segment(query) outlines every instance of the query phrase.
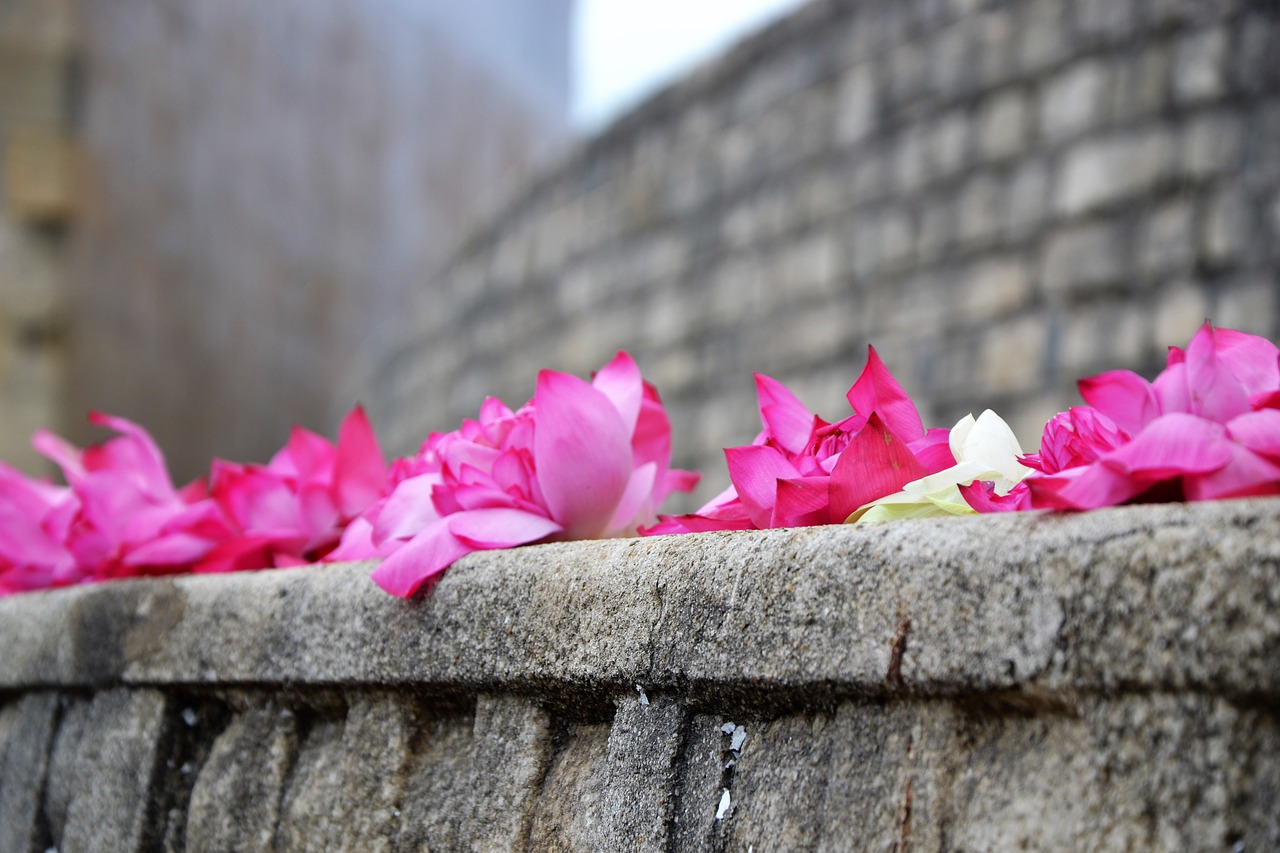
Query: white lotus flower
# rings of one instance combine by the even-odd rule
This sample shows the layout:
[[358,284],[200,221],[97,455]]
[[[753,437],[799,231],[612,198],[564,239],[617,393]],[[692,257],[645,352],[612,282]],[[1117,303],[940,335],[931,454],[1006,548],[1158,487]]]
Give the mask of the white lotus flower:
[[1004,420],[990,410],[986,410],[975,420],[972,415],[965,416],[949,432],[949,445],[957,464],[935,474],[907,483],[901,491],[884,497],[865,505],[852,515],[850,520],[858,523],[913,518],[976,514],[959,491],[959,487],[978,481],[993,481],[997,495],[1005,495],[1032,470],[1017,462],[1022,450],[1013,432]]

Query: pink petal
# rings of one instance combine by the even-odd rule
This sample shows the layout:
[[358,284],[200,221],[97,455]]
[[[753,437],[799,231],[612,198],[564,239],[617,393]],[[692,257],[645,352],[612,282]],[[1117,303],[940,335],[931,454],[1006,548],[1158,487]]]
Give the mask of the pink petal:
[[333,482],[337,506],[344,518],[353,518],[361,513],[382,495],[386,478],[386,463],[375,434],[363,408],[357,405],[344,418],[339,429]]
[[331,476],[337,455],[334,445],[327,439],[311,431],[298,426],[293,426],[287,445],[271,459],[266,467],[276,474],[308,479],[315,477],[327,478]]
[[919,413],[907,394],[884,365],[874,347],[869,347],[868,361],[861,375],[847,394],[847,399],[856,412],[865,417],[874,413],[878,415],[885,426],[902,441],[914,441],[924,436],[924,429]]
[[828,523],[828,492],[829,478],[824,475],[802,478],[778,480],[775,507],[769,526],[774,528],[811,526]]
[[162,452],[148,432],[140,426],[126,419],[92,411],[89,417],[91,423],[112,429],[122,434],[123,439],[114,439],[99,447],[90,450],[109,450],[115,465],[140,479],[153,494],[167,496],[173,489]]
[[932,428],[921,438],[909,443],[908,449],[929,475],[934,474],[957,464],[950,447],[950,430],[946,428]]
[[498,549],[530,543],[562,531],[561,526],[547,517],[509,508],[497,508],[469,511],[447,516],[448,529],[466,545],[478,550]]
[[800,478],[802,474],[780,452],[772,447],[760,445],[724,449],[730,477],[739,498],[756,527],[762,529],[769,528],[772,519],[779,480]]
[[970,507],[980,514],[1031,510],[1032,506],[1030,489],[1025,482],[1019,482],[1004,496],[995,494],[994,483],[987,481],[975,481],[971,484],[959,486],[959,490]]
[[1232,454],[1222,426],[1200,417],[1175,412],[1156,419],[1134,437],[1132,441],[1104,455],[1099,463],[1113,470],[1133,474],[1141,474],[1157,479],[1192,473],[1202,473],[1218,469],[1230,461]]
[[562,525],[569,539],[595,538],[603,534],[618,502],[624,492],[632,470],[632,454],[629,431],[610,399],[588,383],[572,375],[544,370],[539,373],[534,401],[537,421],[534,437],[534,455],[538,483],[552,518]]
[[802,453],[810,442],[814,429],[814,416],[782,383],[763,374],[756,373],[755,377],[760,415],[766,432],[782,448],[793,454]]
[[1192,339],[1186,353],[1187,386],[1190,399],[1190,413],[1222,423],[1250,410],[1249,391],[1237,377],[1231,367],[1218,357],[1212,328],[1206,323]]
[[1155,481],[1116,470],[1099,463],[1080,470],[1079,476],[1065,475],[1042,476],[1033,474],[1023,481],[1030,488],[1033,508],[1046,508],[1080,510],[1119,505],[1149,488]]
[[373,517],[373,541],[377,544],[390,540],[404,540],[413,538],[440,519],[433,502],[432,491],[440,482],[439,474],[425,474],[407,479],[398,484]]
[[1187,500],[1204,500],[1251,496],[1280,494],[1280,466],[1273,462],[1239,445],[1231,445],[1231,459],[1224,465],[1206,473],[1189,476],[1184,480]]
[[1140,431],[1143,426],[1160,414],[1161,410],[1151,383],[1129,370],[1117,370],[1080,380],[1078,386],[1082,397],[1092,406],[1108,417],[1121,429],[1132,435]]
[[605,395],[617,411],[629,436],[634,431],[644,395],[643,382],[639,368],[629,354],[620,350],[612,360],[598,371],[591,381],[591,385]]
[[40,429],[33,435],[32,445],[39,453],[59,466],[68,483],[73,483],[86,475],[81,451],[55,434],[47,430]]
[[363,516],[354,520],[344,529],[339,545],[321,559],[325,562],[342,562],[386,558],[404,544],[401,540],[388,539],[379,546],[374,544],[372,536],[373,532],[372,524]]
[[1214,329],[1212,333],[1217,356],[1225,364],[1251,397],[1280,391],[1280,348],[1265,338],[1230,329]]
[[1257,411],[1246,413],[1232,420],[1227,427],[1230,437],[1251,451],[1280,463],[1280,409],[1262,409]]
[[376,584],[391,594],[406,598],[411,596],[426,583],[433,581],[458,559],[477,549],[462,542],[449,530],[450,517],[438,520],[420,532],[374,569],[370,576]]
[[831,474],[829,515],[833,523],[843,522],[859,508],[870,502],[899,491],[907,483],[927,475],[926,470],[905,445],[881,420],[878,415],[872,414],[861,431],[852,438],[841,454]]
[[646,516],[639,521],[650,521],[654,508],[652,504],[657,466],[651,462],[638,467],[633,471],[624,493],[617,506],[608,526],[608,532],[614,535],[634,527],[637,521],[637,515],[644,510]]
[[1187,363],[1183,361],[1172,364],[1158,375],[1151,385],[1157,401],[1157,407],[1161,413],[1191,413],[1193,408],[1188,378]]

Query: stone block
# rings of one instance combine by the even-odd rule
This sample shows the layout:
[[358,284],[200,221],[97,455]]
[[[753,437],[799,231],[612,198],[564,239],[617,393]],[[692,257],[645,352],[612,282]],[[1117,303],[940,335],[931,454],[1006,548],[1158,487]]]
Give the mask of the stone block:
[[932,178],[947,178],[958,172],[968,160],[970,140],[972,134],[971,123],[965,110],[952,110],[945,113],[936,120],[926,137],[928,170]]
[[1226,186],[1214,193],[1207,202],[1201,237],[1201,255],[1215,266],[1229,266],[1241,263],[1252,242],[1254,230],[1254,219],[1248,198],[1242,189],[1234,186]]
[[531,824],[529,840],[531,850],[591,850],[600,841],[599,824],[611,817],[603,811],[602,800],[607,793],[609,766],[608,746],[611,726],[607,723],[566,726],[562,736],[564,743],[557,751],[542,783]]
[[1026,390],[1044,384],[1047,335],[1046,323],[1039,316],[1025,316],[989,325],[984,329],[975,383],[989,394],[998,394]]
[[1105,44],[1114,43],[1132,34],[1139,23],[1139,17],[1135,0],[1079,0],[1074,4],[1075,20],[1075,29],[1079,39],[1078,45],[1083,49],[1092,44]]
[[958,316],[975,323],[982,323],[1003,317],[1018,310],[1031,300],[1033,289],[1031,274],[1025,263],[1016,257],[995,257],[978,261],[963,275],[959,283],[960,294],[954,301]]
[[50,758],[44,808],[53,847],[62,850],[141,850],[155,829],[147,824],[160,762],[167,704],[165,695],[155,690],[116,688],[99,692],[90,699],[76,701],[63,713]]
[[655,696],[651,699],[642,692],[644,686],[639,684],[640,691],[619,701],[608,739],[606,772],[600,798],[594,849],[624,849],[642,851],[667,851],[670,846],[669,835],[673,820],[681,750],[685,743],[688,712],[683,702],[673,698]]
[[24,852],[34,849],[39,840],[41,794],[44,789],[51,743],[58,714],[59,697],[54,692],[32,692],[7,703],[0,709],[0,829],[0,849]]
[[1198,113],[1183,128],[1180,139],[1179,172],[1190,179],[1201,179],[1239,171],[1242,165],[1246,137],[1242,119],[1235,113],[1223,109]]
[[1020,36],[1018,61],[1025,74],[1033,74],[1060,61],[1068,55],[1072,49],[1070,28],[1068,24],[1068,4],[1060,0],[1047,1],[1020,5]]
[[1073,306],[1063,313],[1059,335],[1058,372],[1072,380],[1111,369],[1117,364],[1141,364],[1151,348],[1151,318],[1146,307],[1113,299],[1097,299]]
[[875,67],[870,63],[863,63],[846,70],[841,76],[835,106],[837,112],[836,123],[836,139],[840,145],[854,145],[875,134],[879,128],[880,106]]
[[1003,159],[1018,153],[1027,145],[1029,138],[1029,108],[1027,95],[1019,89],[1008,89],[988,98],[978,107],[977,130],[977,147],[983,157],[992,160]]
[[265,704],[248,707],[239,713],[216,739],[204,764],[198,771],[191,795],[186,825],[185,849],[191,851],[260,850],[273,849],[280,820],[282,803],[291,772],[298,759],[301,736],[297,715],[291,709],[270,701]]
[[1056,231],[1051,235],[1044,251],[1041,274],[1041,280],[1046,293],[1052,297],[1070,299],[1080,295],[1090,294],[1122,283],[1127,272],[1129,249],[1120,223],[1104,221]]
[[1276,336],[1275,310],[1280,306],[1274,282],[1264,278],[1260,279],[1252,278],[1231,279],[1216,289],[1213,298],[1212,318],[1215,324],[1221,327],[1237,329],[1270,338],[1274,340]]
[[5,142],[3,164],[5,208],[10,215],[20,220],[37,223],[54,223],[63,221],[72,215],[76,203],[74,185],[75,147],[62,130],[28,125],[13,131]]
[[1146,274],[1156,276],[1188,272],[1197,254],[1195,208],[1190,201],[1180,198],[1168,202],[1151,211],[1144,222],[1138,247],[1138,267]]
[[1171,94],[1171,78],[1173,71],[1173,57],[1171,51],[1164,42],[1158,40],[1141,48],[1124,52],[1111,60],[1111,87],[1109,95],[1109,111],[1114,121],[1125,121],[1156,116],[1169,105]]
[[1081,133],[1098,127],[1105,119],[1110,87],[1110,71],[1108,65],[1098,59],[1085,59],[1071,65],[1047,81],[1040,103],[1040,133],[1043,141],[1050,144],[1072,138]]
[[961,242],[976,244],[989,242],[998,235],[1003,224],[1006,201],[1006,191],[999,177],[990,173],[979,173],[967,181],[961,190],[957,200],[957,236]]
[[1173,283],[1159,293],[1155,307],[1153,322],[1153,336],[1155,341],[1181,344],[1189,340],[1210,316],[1211,306],[1206,286],[1197,283],[1184,281]]
[[1039,229],[1047,213],[1050,199],[1049,170],[1044,161],[1039,159],[1023,159],[1013,172],[1009,182],[1007,203],[1004,211],[1005,215],[1004,230],[1010,240],[1020,240]]
[[1165,181],[1170,175],[1176,151],[1174,139],[1161,128],[1149,131],[1081,142],[1067,152],[1057,178],[1055,206],[1059,213],[1072,215],[1134,199]]
[[1195,104],[1220,98],[1228,92],[1229,35],[1225,27],[1214,27],[1185,35],[1177,44],[1173,66],[1173,94],[1176,101],[1182,104]]

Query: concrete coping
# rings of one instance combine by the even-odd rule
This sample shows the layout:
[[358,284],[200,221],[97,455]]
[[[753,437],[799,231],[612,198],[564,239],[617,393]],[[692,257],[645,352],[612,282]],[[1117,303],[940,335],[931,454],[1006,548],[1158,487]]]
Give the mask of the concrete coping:
[[839,526],[555,544],[471,555],[451,569],[432,594],[408,602],[388,596],[368,580],[368,563],[121,582],[0,599],[0,691],[123,685],[396,687],[445,695],[495,691],[585,698],[615,696],[624,691],[679,692],[691,699],[809,703],[848,696],[989,694],[995,699],[1038,702],[1082,694],[1154,691],[1200,691],[1264,702],[1280,700],[1280,498],[1215,503],[1127,507],[1070,515],[1024,514],[900,522],[870,527]]

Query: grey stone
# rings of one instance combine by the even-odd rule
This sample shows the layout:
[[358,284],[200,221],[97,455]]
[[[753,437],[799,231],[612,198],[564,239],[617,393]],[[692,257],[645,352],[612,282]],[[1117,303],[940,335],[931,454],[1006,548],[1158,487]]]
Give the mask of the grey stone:
[[1203,256],[1214,265],[1225,265],[1234,261],[1239,263],[1242,254],[1250,243],[1253,227],[1253,219],[1248,200],[1244,192],[1237,187],[1226,187],[1214,194],[1209,201],[1205,214],[1201,244]]
[[32,692],[0,707],[0,850],[25,851],[32,849],[37,842],[41,794],[44,789],[51,743],[58,711],[58,695],[51,692]]
[[1169,136],[1157,131],[1122,135],[1080,143],[1068,152],[1059,173],[1056,194],[1056,207],[1059,212],[1070,215],[1102,207],[1131,198],[1149,190],[1167,178],[1173,164],[1175,147]]
[[254,704],[241,711],[215,740],[206,761],[199,770],[192,791],[186,823],[185,848],[191,851],[274,850],[283,800],[291,772],[298,760],[301,737],[297,715],[292,709],[272,700],[262,704]]
[[608,739],[608,761],[603,790],[598,801],[599,817],[595,848],[664,851],[669,847],[668,833],[673,817],[673,796],[680,751],[684,744],[688,712],[682,701],[668,697],[640,700],[639,695],[629,695],[619,701]]
[[964,242],[978,244],[988,242],[998,235],[1002,224],[1006,200],[1005,188],[1000,178],[990,173],[980,173],[967,181],[958,198],[957,205],[957,237]]
[[1105,116],[1109,86],[1109,70],[1105,63],[1096,59],[1087,59],[1074,64],[1053,77],[1047,84],[1041,100],[1040,130],[1043,140],[1051,143],[1070,138],[1081,132],[1098,126]]
[[476,787],[467,793],[472,804],[472,812],[465,826],[473,834],[469,847],[480,851],[503,851],[527,847],[538,787],[550,763],[550,735],[548,714],[539,704],[514,697],[481,695],[477,701],[474,734],[474,751],[469,775]]
[[978,149],[988,159],[1002,159],[1020,152],[1027,143],[1029,138],[1028,99],[1025,93],[1016,88],[995,95],[979,107],[977,123]]
[[148,809],[156,781],[167,702],[164,694],[155,690],[114,688],[97,693],[91,699],[74,701],[63,714],[50,759],[44,809],[53,847],[66,851],[109,849],[125,851],[142,849],[155,829],[148,825]]
[[1198,179],[1239,171],[1244,150],[1245,135],[1241,118],[1225,110],[1199,113],[1185,127],[1182,133],[1179,163],[1181,173],[1189,178]]
[[1174,61],[1173,91],[1176,100],[1182,103],[1197,103],[1221,97],[1227,90],[1227,68],[1229,37],[1225,28],[1218,27],[1187,35],[1178,44]]
[[1125,274],[1127,249],[1120,224],[1105,221],[1058,232],[1051,237],[1045,250],[1041,278],[1046,292],[1062,299],[1098,291],[1121,282]]
[[1176,199],[1152,211],[1144,226],[1138,252],[1139,267],[1148,274],[1159,275],[1186,271],[1197,254],[1194,205],[1183,199]]

